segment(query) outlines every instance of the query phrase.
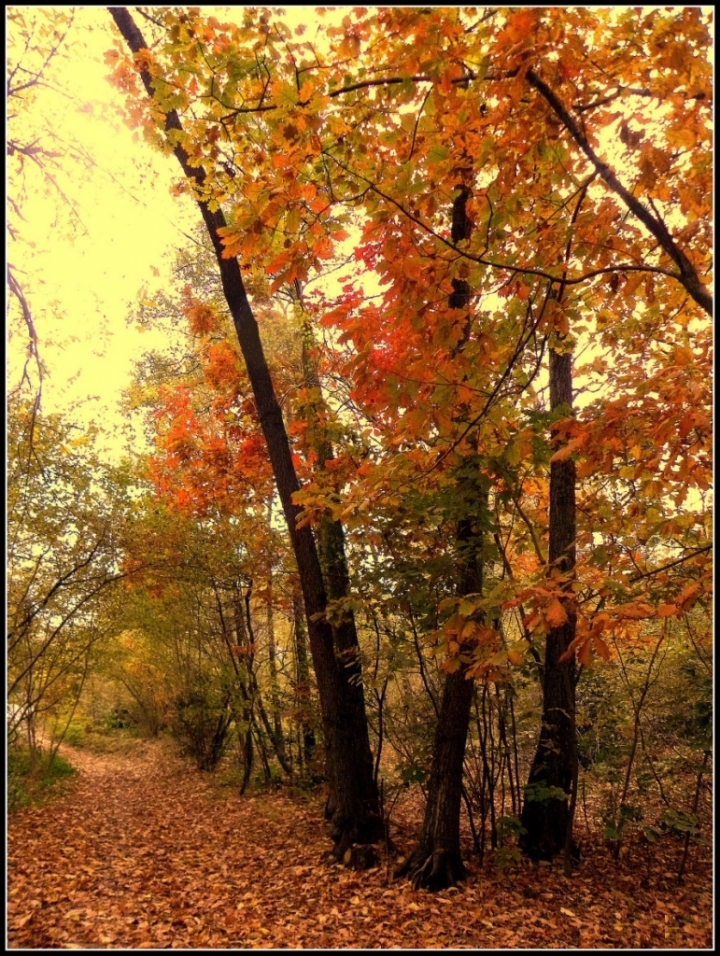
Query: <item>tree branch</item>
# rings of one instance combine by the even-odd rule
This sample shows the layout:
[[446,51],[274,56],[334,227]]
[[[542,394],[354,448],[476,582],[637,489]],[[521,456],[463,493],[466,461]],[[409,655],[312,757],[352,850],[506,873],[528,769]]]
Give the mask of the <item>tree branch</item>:
[[680,272],[673,277],[680,281],[692,298],[712,317],[713,311],[713,299],[700,281],[697,271],[684,252],[678,247],[662,219],[651,214],[629,191],[619,180],[611,168],[600,159],[595,152],[573,118],[552,90],[533,70],[529,69],[526,74],[526,79],[543,97],[570,134],[578,146],[590,161],[607,186],[621,198],[625,204],[648,229],[666,253],[677,266]]
[[669,563],[647,572],[640,572],[629,579],[630,582],[635,582],[662,572],[687,561],[698,555],[706,552],[712,550],[713,544],[711,543]]

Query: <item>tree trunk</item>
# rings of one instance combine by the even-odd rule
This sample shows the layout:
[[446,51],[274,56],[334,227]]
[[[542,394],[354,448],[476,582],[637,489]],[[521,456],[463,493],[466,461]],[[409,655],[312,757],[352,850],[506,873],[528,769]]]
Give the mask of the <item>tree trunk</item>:
[[[211,211],[208,202],[197,199],[198,204],[216,255],[225,297],[231,313],[246,366],[299,573],[308,625],[311,652],[317,680],[323,727],[328,753],[328,778],[336,796],[332,830],[335,857],[343,859],[353,843],[372,843],[381,839],[383,831],[377,789],[373,776],[365,709],[358,706],[360,696],[350,683],[348,670],[340,664],[335,653],[335,636],[327,615],[327,595],[313,533],[309,527],[296,527],[301,508],[292,501],[299,487],[285,426],[263,349],[257,324],[246,294],[237,258],[225,259],[218,230],[227,226],[222,209]],[[135,54],[148,47],[126,8],[114,7],[108,9],[129,48]],[[199,167],[190,165],[188,154],[179,144],[172,148],[187,178],[201,188],[205,182],[205,172]],[[172,110],[165,115],[165,131],[183,131],[176,111]],[[149,97],[155,96],[148,68],[139,66],[139,72]]]
[[[522,824],[526,832],[521,837],[520,846],[531,859],[551,859],[566,848],[574,852],[571,834],[571,791],[577,778],[577,748],[575,718],[575,658],[559,661],[575,636],[576,618],[571,598],[565,605],[567,623],[548,632],[543,673],[543,705],[541,733],[525,791]],[[574,460],[568,459],[550,463],[549,564],[564,574],[563,588],[570,595],[576,556],[575,488],[576,478]],[[550,402],[553,412],[562,406],[572,409],[572,355],[551,350],[550,355]],[[551,433],[551,446],[557,451],[558,439]]]
[[[268,570],[266,608],[268,639],[268,660],[270,683],[270,696],[273,726],[274,744],[282,763],[285,759],[285,744],[280,713],[280,702],[277,663],[277,650],[275,638],[274,619],[274,596],[272,564],[269,563]],[[268,525],[272,522],[272,501],[269,506]]]
[[[341,604],[351,591],[346,557],[344,529],[340,522],[326,516],[321,519],[317,531],[319,557],[332,614],[336,654],[348,682],[348,693],[352,699],[349,705],[363,718],[350,729],[352,734],[361,734],[363,739],[357,741],[359,753],[371,755],[362,679],[359,644],[353,609]],[[308,423],[307,436],[316,456],[316,467],[319,472],[326,472],[326,463],[334,458],[334,451],[326,427],[326,408],[313,351],[314,344],[312,329],[307,317],[303,324],[302,365],[305,384],[309,391],[314,392],[307,404]],[[327,819],[335,818],[340,804],[337,790],[344,782],[331,779],[325,811]],[[296,279],[296,287],[300,301],[300,307],[304,309],[300,284]],[[370,772],[375,780],[372,764],[363,773]]]
[[[397,875],[408,875],[414,889],[423,888],[436,891],[453,885],[465,876],[460,847],[460,816],[464,757],[475,681],[466,677],[467,665],[462,663],[456,672],[446,675],[434,740],[432,764],[422,832],[416,849],[398,871]],[[482,532],[470,519],[464,518],[459,522],[457,538],[463,575],[457,590],[458,595],[480,594],[482,590]],[[487,494],[478,496],[482,509],[486,508]]]
[[301,601],[298,582],[297,589],[293,586],[293,605],[295,640],[296,668],[295,704],[298,722],[302,736],[302,755],[305,768],[309,766],[312,760],[316,744],[315,733],[310,698],[310,686],[305,629],[301,608]]
[[[250,682],[245,680],[250,675],[252,649],[249,644],[242,608],[242,593],[240,585],[236,585],[232,601],[232,609],[234,620],[235,644],[233,645],[223,609],[220,594],[213,582],[223,638],[226,644],[242,700],[242,706],[238,714],[237,704],[231,703],[240,741],[240,754],[243,772],[243,776],[239,789],[239,795],[243,796],[249,781],[253,759],[252,729],[253,711],[253,699],[248,686]],[[249,596],[253,586],[251,582],[246,599],[249,606]]]
[[[452,886],[465,875],[460,846],[460,820],[464,759],[475,681],[466,677],[467,665],[460,661],[458,670],[446,675],[435,734],[427,802],[421,835],[416,849],[398,871],[398,875],[408,875],[414,889],[423,888],[435,891]],[[460,596],[482,593],[483,583],[482,549],[483,539],[482,524],[487,509],[488,495],[479,478],[477,460],[471,459],[459,467],[458,492],[465,512],[458,522],[456,538],[458,554],[459,577],[456,593]],[[463,184],[452,206],[452,238],[456,243],[470,238],[472,223],[465,215],[465,205],[471,191]],[[450,308],[461,309],[470,306],[471,289],[466,280],[453,278],[448,304]],[[458,351],[467,342],[471,329],[471,315],[468,311]],[[457,416],[466,412],[459,406]]]

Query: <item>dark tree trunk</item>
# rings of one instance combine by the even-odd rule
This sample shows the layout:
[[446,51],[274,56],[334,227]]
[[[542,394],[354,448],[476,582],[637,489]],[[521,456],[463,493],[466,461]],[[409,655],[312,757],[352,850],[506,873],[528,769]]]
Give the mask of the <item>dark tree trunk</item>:
[[302,755],[303,763],[306,769],[312,761],[316,743],[314,724],[310,699],[310,678],[307,654],[306,637],[301,605],[301,600],[298,581],[297,588],[293,587],[293,608],[295,635],[296,668],[295,703],[298,721],[302,736]]
[[436,891],[453,885],[466,876],[460,846],[460,817],[463,765],[474,682],[466,679],[463,667],[445,679],[434,743],[432,766],[422,832],[417,846],[406,862],[398,869],[398,875],[408,875],[414,889],[423,888]]
[[239,795],[243,796],[247,788],[249,782],[252,769],[254,751],[252,737],[252,726],[249,712],[247,718],[247,725],[245,730],[241,746],[242,768],[243,775],[239,789]]
[[[238,714],[236,706],[234,715],[239,736],[242,736],[240,751],[243,772],[243,776],[239,790],[240,797],[244,794],[249,781],[253,760],[252,726],[253,720],[253,696],[249,690],[252,659],[242,607],[242,594],[240,586],[236,584],[236,590],[233,596],[232,609],[234,619],[235,645],[230,638],[230,629],[226,621],[219,593],[213,581],[223,638],[226,644],[242,700],[242,706]],[[251,582],[246,599],[249,607],[249,596],[252,590]]]
[[[383,837],[377,788],[374,780],[365,710],[357,705],[361,697],[350,683],[348,670],[340,664],[335,653],[336,638],[327,616],[327,595],[313,533],[309,527],[296,527],[301,508],[293,503],[293,496],[299,489],[286,430],[263,349],[257,324],[246,294],[237,258],[225,259],[218,230],[228,226],[222,210],[211,211],[207,202],[197,199],[198,204],[216,255],[225,297],[231,313],[246,366],[298,569],[307,619],[311,653],[317,680],[324,734],[328,751],[328,777],[336,795],[332,832],[337,858],[343,858],[353,843],[374,843]],[[148,47],[126,7],[107,8],[133,54]],[[190,165],[187,152],[179,144],[172,149],[187,178],[200,187],[206,182],[202,168]],[[165,130],[183,130],[175,110],[166,113]],[[154,95],[152,79],[146,68],[139,71],[149,97]]]
[[[432,762],[423,827],[417,847],[398,871],[397,875],[408,875],[414,889],[423,888],[435,891],[452,886],[466,875],[460,845],[460,816],[464,757],[475,681],[466,677],[467,665],[461,662],[460,668],[445,678],[434,742]],[[469,518],[463,518],[458,524],[457,541],[462,576],[456,592],[461,596],[482,593],[482,529]],[[478,492],[476,499],[479,512],[487,508],[487,493]]]
[[[452,886],[466,875],[460,849],[460,818],[465,750],[475,681],[466,677],[467,665],[461,661],[459,668],[445,678],[434,740],[431,770],[423,827],[417,847],[398,871],[398,875],[408,875],[414,889],[423,888],[435,891]],[[463,596],[483,593],[483,526],[487,510],[488,495],[479,478],[477,460],[469,460],[458,471],[458,491],[464,513],[458,522],[456,538],[459,574],[457,594]],[[452,207],[452,238],[457,242],[470,239],[472,224],[465,214],[465,205],[471,190],[461,184],[460,193]],[[448,304],[453,309],[469,308],[472,292],[467,280],[453,278]],[[468,311],[458,351],[468,342],[472,321]],[[467,411],[459,406],[457,416]]]
[[[523,834],[520,844],[526,855],[533,859],[550,859],[567,849],[574,853],[571,834],[571,796],[577,777],[577,748],[575,718],[575,666],[573,657],[560,661],[575,635],[576,618],[571,600],[565,604],[567,623],[548,632],[543,673],[543,701],[542,724],[538,745],[526,787],[522,818]],[[551,463],[549,521],[549,564],[564,574],[564,587],[570,595],[576,556],[575,488],[576,478],[574,461],[567,459]],[[550,400],[552,411],[564,405],[570,414],[572,407],[572,355],[551,350],[550,355]],[[559,448],[557,437],[551,433],[552,450]]]
[[[327,591],[328,602],[334,605],[331,609],[337,657],[348,682],[348,694],[352,696],[351,707],[363,715],[362,728],[359,722],[351,730],[352,734],[363,733],[363,739],[356,742],[359,753],[371,755],[360,661],[359,642],[354,614],[351,608],[341,606],[341,602],[351,593],[346,555],[344,530],[341,523],[326,516],[320,520],[317,533],[319,557]],[[321,473],[326,471],[326,463],[334,458],[333,446],[328,436],[325,417],[326,411],[316,362],[313,356],[313,332],[307,320],[303,327],[302,363],[305,385],[314,396],[307,403],[308,426],[307,437],[315,453],[317,470]],[[338,791],[344,784],[341,779],[331,779],[325,811],[327,819],[334,819],[333,829],[342,821]],[[296,279],[296,288],[302,304],[302,293],[300,285]],[[375,779],[373,768],[368,769]]]

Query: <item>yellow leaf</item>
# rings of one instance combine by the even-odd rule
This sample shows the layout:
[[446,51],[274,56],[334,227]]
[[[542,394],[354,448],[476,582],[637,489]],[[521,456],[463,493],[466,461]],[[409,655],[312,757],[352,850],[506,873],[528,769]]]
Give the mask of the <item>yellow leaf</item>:
[[519,663],[530,646],[528,641],[524,639],[517,640],[508,646],[508,659],[513,663]]

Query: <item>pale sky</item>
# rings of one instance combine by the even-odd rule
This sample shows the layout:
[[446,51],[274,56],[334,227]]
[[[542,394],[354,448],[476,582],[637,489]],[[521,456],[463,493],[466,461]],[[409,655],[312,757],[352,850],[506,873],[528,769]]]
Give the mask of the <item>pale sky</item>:
[[[32,111],[46,118],[60,141],[76,144],[91,157],[95,167],[65,158],[68,176],[60,185],[81,220],[72,239],[55,219],[67,219],[68,208],[58,196],[30,195],[23,205],[23,233],[37,244],[31,255],[25,248],[11,249],[9,255],[27,294],[48,373],[43,384],[43,407],[46,412],[61,411],[84,423],[94,418],[100,425],[122,420],[116,408],[121,389],[129,384],[133,361],[147,349],[163,346],[164,334],[142,331],[125,321],[144,284],[157,289],[169,265],[168,253],[187,242],[180,230],[189,231],[197,221],[197,211],[188,199],[181,201],[169,195],[169,187],[178,171],[166,157],[152,151],[144,141],[133,142],[133,135],[115,113],[123,98],[105,78],[109,72],[102,55],[111,45],[110,16],[103,8],[79,8],[72,31],[88,45],[86,51],[52,63],[52,80],[63,91],[42,89]],[[161,271],[160,278],[154,277],[151,266]]]
[[[142,139],[136,140],[117,114],[124,97],[105,79],[109,72],[102,56],[112,45],[111,19],[105,8],[79,8],[69,38],[68,55],[54,59],[49,74],[54,89],[40,89],[32,108],[33,120],[42,117],[61,142],[73,143],[90,156],[92,164],[63,159],[69,177],[60,184],[81,222],[72,239],[58,225],[56,217],[67,218],[68,206],[58,197],[36,193],[23,204],[23,235],[35,241],[35,250],[11,248],[10,258],[29,300],[48,373],[43,384],[43,407],[46,412],[63,411],[80,423],[94,420],[111,434],[124,420],[116,407],[122,389],[129,386],[133,360],[149,349],[162,347],[167,340],[164,332],[144,331],[126,322],[145,285],[150,299],[167,274],[174,250],[188,243],[181,232],[192,232],[200,217],[191,200],[172,198],[168,189],[180,172],[173,158],[157,154]],[[320,19],[315,7],[293,8],[285,19],[294,27],[301,22],[322,32],[322,24],[347,14],[342,9]],[[14,361],[22,360],[25,342],[20,343]],[[216,8],[229,18],[236,11],[231,8]]]

